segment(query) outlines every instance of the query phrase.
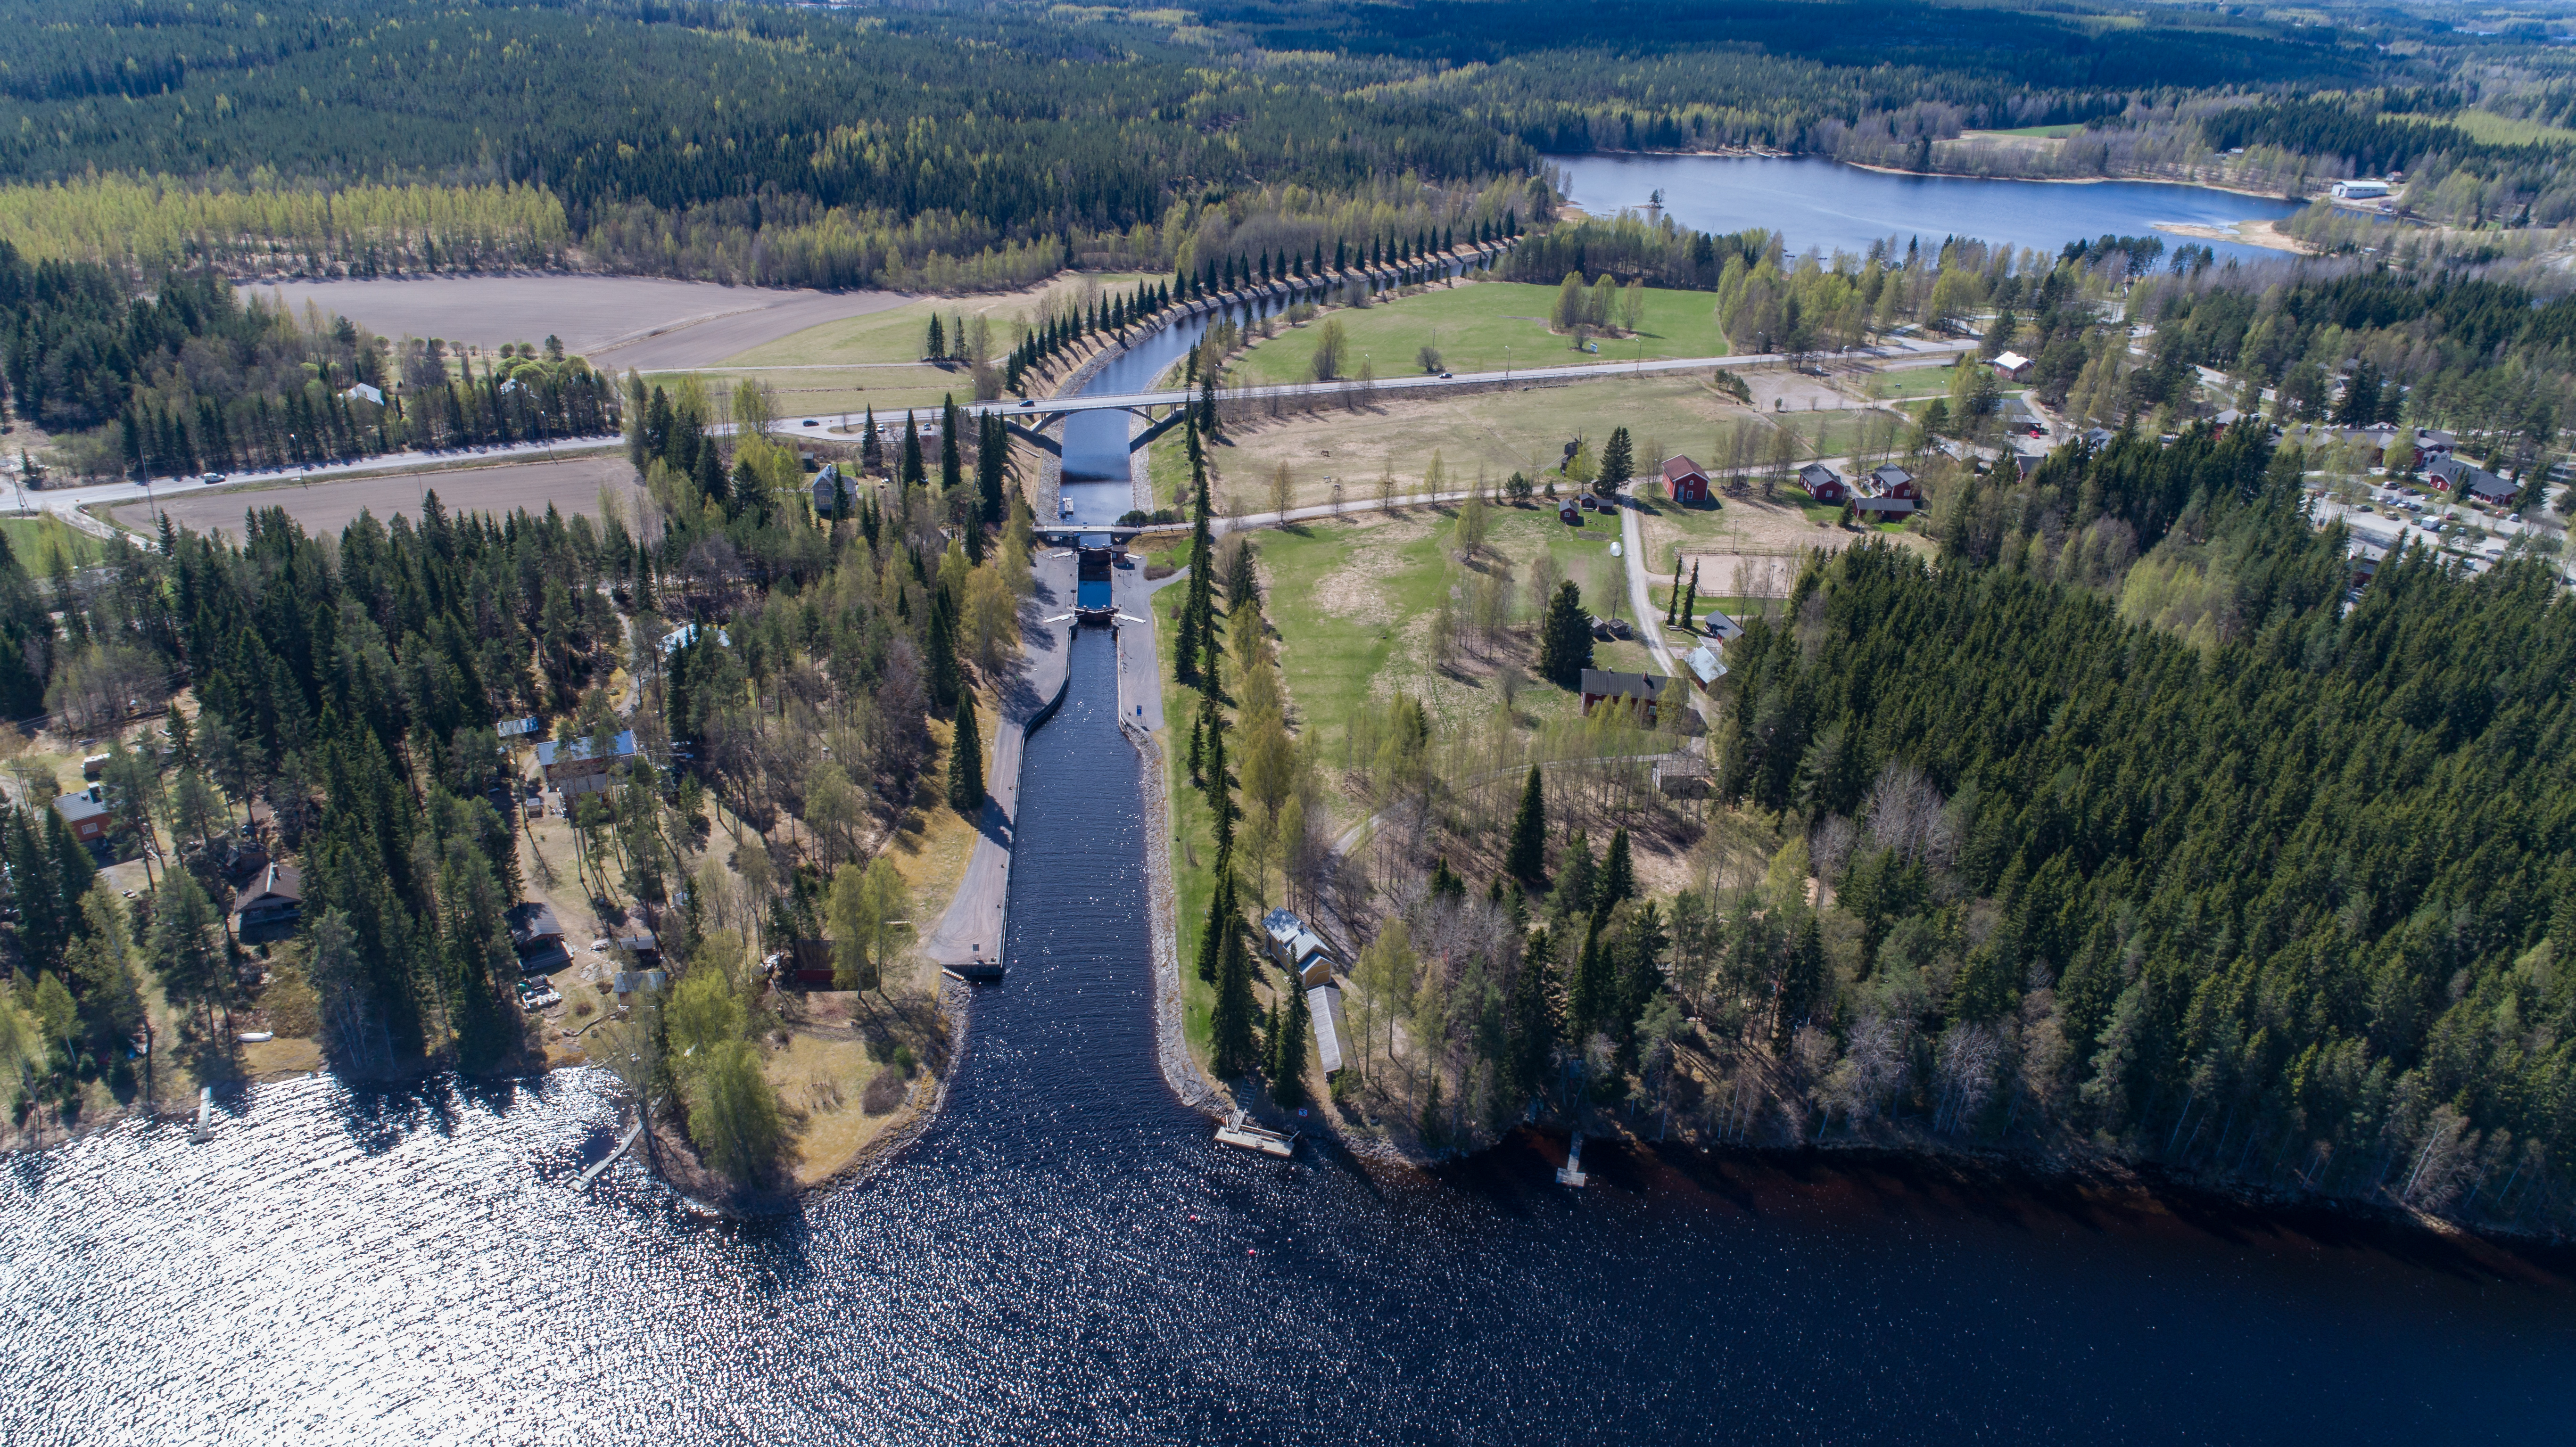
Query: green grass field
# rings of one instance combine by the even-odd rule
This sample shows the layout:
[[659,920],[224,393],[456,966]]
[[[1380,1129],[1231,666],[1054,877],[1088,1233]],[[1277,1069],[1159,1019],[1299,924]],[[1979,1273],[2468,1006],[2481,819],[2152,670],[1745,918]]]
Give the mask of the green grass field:
[[[1615,427],[1628,426],[1641,474],[1668,452],[1706,454],[1723,428],[1751,419],[1752,413],[1695,375],[1654,374],[1410,401],[1391,396],[1354,412],[1334,405],[1241,426],[1214,451],[1218,495],[1237,494],[1251,511],[1267,511],[1270,481],[1278,466],[1287,465],[1297,506],[1328,503],[1337,479],[1348,507],[1374,506],[1382,473],[1392,472],[1402,493],[1419,491],[1435,451],[1440,455],[1449,490],[1463,490],[1481,470],[1495,487],[1516,470],[1536,480],[1562,461],[1564,444],[1581,435],[1598,451]],[[1164,463],[1159,441],[1154,474],[1160,497],[1186,472],[1179,462]],[[1833,414],[1818,414],[1817,421],[1793,422],[1805,436]]]
[[961,316],[969,320],[981,315],[992,323],[995,352],[1006,351],[1012,341],[1011,324],[1035,314],[1046,290],[1069,298],[1091,284],[1111,293],[1130,290],[1145,278],[1139,273],[1069,273],[1042,289],[981,296],[922,298],[885,311],[821,324],[725,359],[726,366],[886,365],[915,363],[921,358],[928,322],[934,314],[946,324]]
[[1968,131],[1963,132],[1961,139],[1970,140],[1986,137],[2006,137],[2036,139],[2063,139],[2080,133],[2084,128],[2082,123],[2061,124],[2025,127],[2012,129]]
[[1425,344],[1436,348],[1446,369],[1461,372],[1500,371],[1507,367],[1560,365],[1577,360],[1605,361],[1725,355],[1729,350],[1715,324],[1710,293],[1647,288],[1638,336],[1599,339],[1597,356],[1574,353],[1567,338],[1549,332],[1547,321],[1558,295],[1556,286],[1501,282],[1474,282],[1440,287],[1362,309],[1338,308],[1253,346],[1236,361],[1229,380],[1250,384],[1312,380],[1313,355],[1325,320],[1339,320],[1346,336],[1345,375],[1358,375],[1364,357],[1378,378],[1421,372],[1417,357]]
[[57,552],[74,568],[96,562],[105,554],[102,541],[69,525],[56,516],[45,516],[0,518],[0,536],[4,536],[22,567],[39,576],[49,571]]
[[[792,421],[807,417],[837,417],[844,412],[856,415],[872,406],[881,417],[908,409],[935,409],[952,393],[961,402],[973,399],[973,380],[969,372],[918,364],[759,372],[749,371],[703,370],[697,374],[720,409],[726,408],[733,387],[742,380],[757,379],[771,388],[780,417]],[[667,386],[685,373],[651,373],[647,382]]]

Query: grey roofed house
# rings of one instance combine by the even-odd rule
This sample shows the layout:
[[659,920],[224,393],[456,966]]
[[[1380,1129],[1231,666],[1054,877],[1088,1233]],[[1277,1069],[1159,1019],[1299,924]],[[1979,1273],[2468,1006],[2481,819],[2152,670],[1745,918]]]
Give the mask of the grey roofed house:
[[839,463],[835,462],[824,466],[816,475],[812,484],[814,509],[818,515],[828,518],[834,516],[836,505],[855,509],[859,499],[860,489],[857,482],[840,471]]
[[1263,927],[1273,959],[1296,974],[1301,984],[1310,986],[1327,984],[1331,981],[1334,962],[1328,945],[1295,912],[1278,907],[1263,918]]
[[257,882],[238,896],[235,906],[236,931],[291,924],[300,919],[303,900],[299,872],[292,866],[271,862]]
[[1713,643],[1705,643],[1685,655],[1682,661],[1703,689],[1713,687],[1728,671],[1722,662],[1718,646]]
[[1700,618],[1700,631],[1722,643],[1731,642],[1742,635],[1745,630],[1741,624],[1722,611],[1713,609]]
[[2115,434],[2108,429],[2096,427],[2082,433],[2082,439],[2087,446],[2094,449],[2099,449],[2108,445],[2114,438]]
[[2519,489],[2495,474],[2448,454],[2436,458],[2424,467],[2423,474],[2429,480],[2436,480],[2457,496],[2474,498],[2492,503],[2511,501]]
[[94,785],[89,790],[59,795],[52,801],[52,807],[63,819],[77,841],[87,845],[104,839],[110,826],[109,812],[99,797],[104,787]]
[[1823,491],[1828,489],[1839,490],[1843,480],[1835,470],[1821,462],[1811,462],[1800,468],[1797,476],[1802,486],[1812,495],[1821,496]]
[[531,901],[512,906],[505,915],[515,949],[523,954],[552,945],[559,945],[564,934],[560,921],[547,904]]

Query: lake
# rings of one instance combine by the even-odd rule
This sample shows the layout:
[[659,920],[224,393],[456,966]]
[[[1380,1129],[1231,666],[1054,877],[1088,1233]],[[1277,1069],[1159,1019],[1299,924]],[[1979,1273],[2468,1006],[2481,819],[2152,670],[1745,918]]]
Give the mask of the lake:
[[738,1224],[695,1216],[625,1160],[582,1195],[574,1179],[612,1143],[619,1113],[593,1072],[381,1091],[303,1080],[229,1098],[210,1143],[190,1146],[185,1127],[132,1124],[0,1166],[0,1442],[42,1444],[383,1442],[404,1444],[1255,1443],[2329,1441],[2350,1444],[2562,1440],[2576,1402],[2576,1300],[2554,1265],[2322,1216],[2273,1217],[2185,1197],[2161,1205],[2009,1183],[1971,1184],[1900,1162],[1587,1147],[1588,1191],[1553,1186],[1549,1146],[1526,1137],[1430,1173],[1374,1173],[1310,1144],[1285,1164],[1220,1150],[1154,1066],[1137,757],[1119,735],[1111,641],[1093,631],[1074,643],[1067,703],[1029,742],[1008,918],[1008,983],[978,993],[946,1113],[882,1174],[814,1196],[791,1218]]
[[[2162,235],[2170,246],[2195,239],[2153,231],[2157,222],[2226,226],[2237,221],[2285,218],[2305,209],[2303,204],[2195,186],[2125,181],[2071,183],[1887,174],[1816,157],[1770,158],[1669,155],[1551,156],[1571,202],[1593,215],[1609,216],[1623,209],[1644,209],[1660,187],[1669,213],[1688,228],[1723,233],[1757,227],[1780,232],[1791,255],[1807,250],[1865,252],[1874,240],[1918,238],[1928,247],[1956,234],[2054,253],[2068,241],[2118,235]],[[2231,242],[2206,242],[2223,258],[2282,259],[2287,253]]]

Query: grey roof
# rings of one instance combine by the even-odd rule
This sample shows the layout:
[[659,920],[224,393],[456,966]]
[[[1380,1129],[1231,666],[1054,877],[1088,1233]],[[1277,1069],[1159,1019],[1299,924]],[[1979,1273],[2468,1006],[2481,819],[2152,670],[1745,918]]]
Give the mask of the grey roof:
[[105,806],[86,792],[59,795],[52,801],[54,809],[69,823],[76,823],[104,815],[108,812]]
[[1580,692],[1586,696],[1606,696],[1657,699],[1670,680],[1648,674],[1596,669],[1583,669],[1580,678]]
[[1840,482],[1840,476],[1834,469],[1820,462],[1811,462],[1800,469],[1798,475],[1801,481],[1812,487],[1828,482]]
[[1712,684],[1727,672],[1721,660],[1718,648],[1712,644],[1704,644],[1685,655],[1683,661],[1703,684]]
[[245,912],[264,903],[300,904],[302,899],[300,872],[293,866],[273,862],[267,866],[258,885],[243,892],[236,903],[236,913]]
[[[591,739],[583,736],[568,743],[559,744],[551,740],[539,743],[536,749],[537,762],[541,768],[551,768],[559,761],[567,763],[580,762],[591,758]],[[631,757],[636,751],[633,730],[625,730],[617,734],[611,742],[611,754],[619,758]]]

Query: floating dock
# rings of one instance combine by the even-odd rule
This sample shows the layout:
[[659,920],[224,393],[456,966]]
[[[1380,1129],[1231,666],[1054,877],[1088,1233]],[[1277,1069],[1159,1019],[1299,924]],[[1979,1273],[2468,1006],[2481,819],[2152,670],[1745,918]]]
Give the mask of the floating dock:
[[1296,1137],[1294,1133],[1283,1133],[1246,1122],[1246,1111],[1237,1108],[1218,1129],[1215,1137],[1218,1143],[1240,1149],[1283,1159],[1292,1156]]
[[201,1090],[200,1103],[195,1125],[190,1138],[192,1143],[202,1143],[209,1139],[211,1134],[211,1086],[203,1086]]
[[1578,1132],[1572,1137],[1567,1164],[1556,1172],[1556,1180],[1558,1184],[1579,1188],[1588,1184],[1588,1175],[1580,1169],[1580,1159],[1583,1142],[1583,1136]]

